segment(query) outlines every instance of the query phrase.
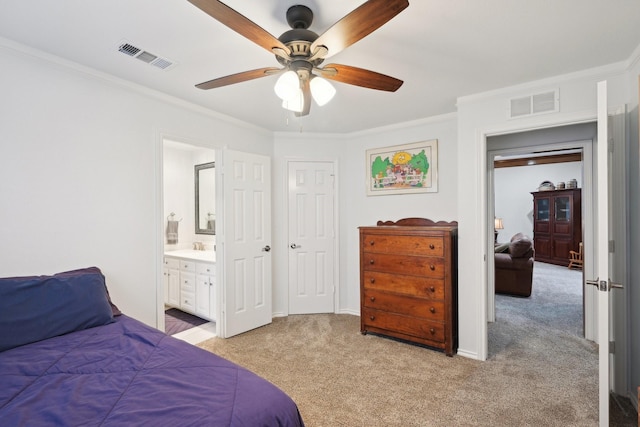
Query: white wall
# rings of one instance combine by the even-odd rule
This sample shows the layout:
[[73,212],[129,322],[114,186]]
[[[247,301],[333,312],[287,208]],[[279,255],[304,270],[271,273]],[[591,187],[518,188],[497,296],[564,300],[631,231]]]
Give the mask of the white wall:
[[213,250],[213,246],[215,242],[215,236],[200,234],[195,234],[195,196],[194,165],[213,162],[215,158],[215,151],[208,149],[192,149],[176,148],[165,144],[163,151],[163,173],[164,215],[165,221],[170,214],[175,212],[175,219],[180,220],[178,234],[178,244],[167,244],[165,235],[164,251],[180,249],[191,249],[195,241],[204,243],[207,249]]
[[504,230],[499,230],[498,242],[508,242],[513,235],[520,232],[533,238],[533,199],[531,192],[536,191],[541,182],[549,180],[554,183],[566,182],[574,177],[578,182],[578,188],[582,187],[582,166],[580,162],[562,163],[498,168],[494,170],[495,208],[495,216],[503,219]]
[[163,135],[213,148],[227,145],[235,149],[271,155],[273,146],[271,134],[256,128],[238,124],[198,108],[59,60],[43,60],[38,52],[0,43],[0,63],[2,67],[0,115],[0,277],[53,273],[65,270],[95,265],[103,270],[114,301],[126,313],[150,325],[156,325],[159,297],[156,293],[161,270],[160,260],[166,217],[162,217],[161,159]]
[[[274,218],[286,218],[286,160],[295,158],[333,160],[338,161],[338,187],[340,254],[339,312],[359,314],[359,248],[358,227],[375,225],[378,220],[396,220],[407,217],[423,217],[435,220],[457,221],[456,213],[457,165],[456,122],[454,114],[402,125],[345,135],[277,134],[275,138],[275,162],[274,187],[283,191],[274,201]],[[365,153],[367,149],[431,140],[438,139],[439,189],[438,193],[428,193],[403,195],[366,196]],[[279,241],[274,248],[274,284],[282,288],[279,292],[282,296],[286,290],[287,276],[286,251],[287,246],[286,223],[274,223],[274,234]],[[288,313],[286,300],[275,301],[279,306],[273,310],[281,313]]]

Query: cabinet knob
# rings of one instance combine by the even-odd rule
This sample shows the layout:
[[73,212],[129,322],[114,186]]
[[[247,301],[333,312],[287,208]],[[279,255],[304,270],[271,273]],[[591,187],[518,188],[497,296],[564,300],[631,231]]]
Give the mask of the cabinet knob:
[[372,259],[370,260],[370,264],[374,265],[372,264],[374,264],[374,260]]
[[374,302],[376,298],[372,296],[371,298],[370,296],[370,301],[373,302]]
[[429,311],[432,313],[435,313],[435,308],[434,307],[430,307]]
[[370,283],[373,283],[371,284],[375,283],[375,278],[370,278]]
[[433,335],[434,333],[435,335],[435,330],[434,328],[430,328],[429,332]]
[[433,244],[429,244],[429,248],[432,250],[436,249],[435,248],[435,245]]
[[435,288],[434,286],[430,286],[429,289],[431,292],[435,292]]
[[435,265],[431,264],[429,267],[431,271],[434,271],[435,269]]
[[375,242],[372,240],[370,242],[371,247],[372,246],[373,246]]
[[370,318],[371,321],[375,320],[375,316],[371,315]]

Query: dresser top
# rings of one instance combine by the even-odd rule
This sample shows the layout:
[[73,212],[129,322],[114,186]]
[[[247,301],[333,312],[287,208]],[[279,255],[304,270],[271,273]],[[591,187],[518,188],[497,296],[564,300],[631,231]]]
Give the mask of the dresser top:
[[362,226],[358,229],[377,229],[382,230],[386,229],[403,230],[422,230],[426,229],[435,230],[452,230],[457,229],[457,221],[453,221],[449,222],[445,221],[440,221],[436,222],[425,218],[405,218],[397,221],[378,221],[376,226]]

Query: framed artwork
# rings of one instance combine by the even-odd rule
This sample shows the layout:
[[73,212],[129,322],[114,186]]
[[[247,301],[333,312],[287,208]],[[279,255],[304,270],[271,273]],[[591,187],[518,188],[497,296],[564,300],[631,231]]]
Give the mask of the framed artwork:
[[434,140],[366,150],[366,172],[367,196],[378,195],[438,192],[437,174],[438,164],[437,145],[438,141]]

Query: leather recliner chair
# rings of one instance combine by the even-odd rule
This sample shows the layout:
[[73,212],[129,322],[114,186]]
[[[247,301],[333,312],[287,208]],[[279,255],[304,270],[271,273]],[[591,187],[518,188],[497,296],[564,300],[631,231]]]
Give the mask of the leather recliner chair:
[[520,233],[512,237],[508,246],[508,251],[503,253],[495,253],[495,292],[498,293],[526,297],[531,296],[534,260],[534,254],[533,243],[530,238]]

